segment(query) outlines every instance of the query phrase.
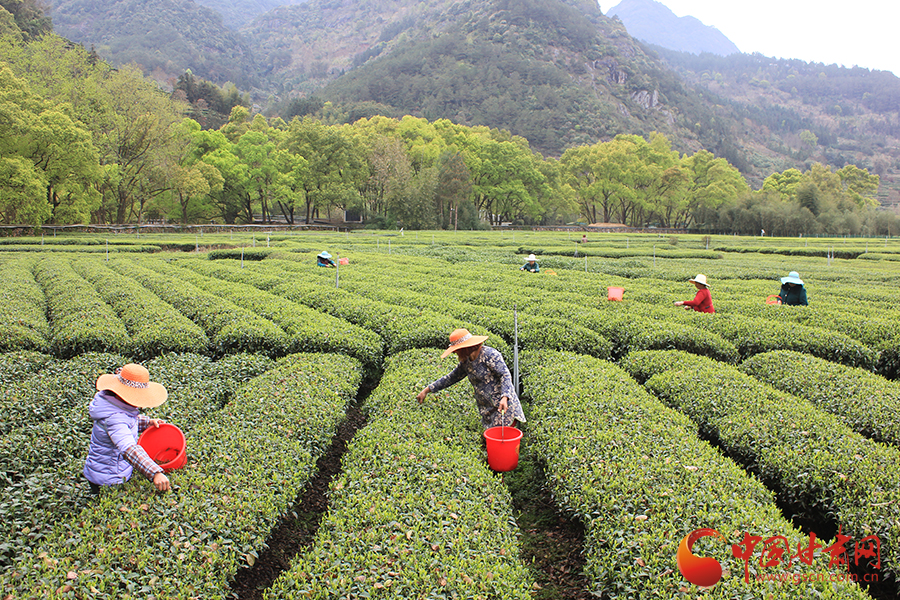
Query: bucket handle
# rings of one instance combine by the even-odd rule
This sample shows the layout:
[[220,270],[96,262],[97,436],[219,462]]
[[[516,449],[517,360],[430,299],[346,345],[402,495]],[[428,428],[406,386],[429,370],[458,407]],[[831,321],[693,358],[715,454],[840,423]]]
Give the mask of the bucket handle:
[[501,410],[501,442],[502,444],[505,440],[505,423],[504,425],[506,410]]

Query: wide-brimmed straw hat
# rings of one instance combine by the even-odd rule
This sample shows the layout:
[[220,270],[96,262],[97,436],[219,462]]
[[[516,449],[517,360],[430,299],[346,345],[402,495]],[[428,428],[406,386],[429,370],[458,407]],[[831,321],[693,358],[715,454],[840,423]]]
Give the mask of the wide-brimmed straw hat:
[[474,336],[466,329],[456,329],[449,335],[449,347],[441,354],[441,358],[447,357],[450,353],[455,352],[461,349],[476,346],[481,344],[488,339],[488,336]]
[[699,283],[708,288],[711,286],[707,282],[706,276],[703,274],[698,274],[695,278],[689,279],[690,282],[695,283]]
[[529,255],[526,260],[529,262],[531,262],[536,261],[536,256],[533,254],[529,254]]
[[326,251],[323,251],[317,256],[323,258],[328,259],[332,258],[332,255]]
[[787,283],[791,283],[799,285],[803,285],[803,281],[799,277],[799,273],[795,271],[790,271],[787,277],[781,277],[781,283],[783,284]]
[[144,367],[137,364],[129,363],[118,369],[116,373],[100,375],[96,383],[97,390],[111,390],[130,405],[140,408],[151,408],[163,404],[167,398],[167,390],[162,384],[150,382],[149,371]]

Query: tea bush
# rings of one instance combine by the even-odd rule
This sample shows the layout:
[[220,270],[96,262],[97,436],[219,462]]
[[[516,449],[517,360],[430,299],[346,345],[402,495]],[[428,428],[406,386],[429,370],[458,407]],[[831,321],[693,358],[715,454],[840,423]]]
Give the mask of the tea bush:
[[[320,284],[314,281],[294,280],[275,288],[274,293],[293,301],[301,303],[379,334],[385,341],[387,354],[393,354],[409,349],[425,347],[447,347],[449,334],[456,328],[466,328],[474,335],[490,335],[489,331],[482,327],[456,319],[426,308],[412,309],[363,298],[349,292]],[[508,357],[509,349],[503,340],[495,336],[487,343]]]
[[255,314],[270,320],[282,328],[290,338],[290,352],[319,352],[342,353],[358,358],[370,369],[380,369],[384,351],[384,341],[376,334],[363,328],[270,293],[258,289],[246,284],[212,278],[184,268],[169,265],[167,272],[177,277]]
[[233,248],[229,249],[211,250],[207,256],[209,260],[216,260],[231,259],[253,261],[259,261],[268,257],[274,250],[270,248]]
[[60,256],[42,258],[35,266],[35,276],[46,296],[51,329],[49,350],[51,354],[65,358],[89,351],[103,352],[107,351],[129,353],[132,347],[132,342],[125,326],[110,306],[106,304],[93,287],[75,272],[67,258]]
[[828,360],[871,370],[875,368],[878,358],[876,351],[844,334],[833,331],[791,323],[779,322],[758,318],[735,315],[707,315],[694,313],[689,316],[696,327],[709,330],[732,342],[744,359],[758,353],[776,350],[791,350],[812,355]]
[[[514,313],[489,306],[470,304],[453,299],[452,288],[444,288],[439,284],[431,284],[429,294],[387,287],[350,283],[343,288],[366,297],[411,308],[419,308],[432,304],[435,294],[441,298],[440,307],[443,313],[483,327],[501,336],[509,345],[515,342],[516,323]],[[571,351],[586,354],[600,358],[609,358],[612,347],[610,342],[597,333],[585,327],[557,319],[533,315],[522,312],[518,316],[518,340],[521,348],[546,348]]]
[[16,260],[0,264],[0,280],[4,284],[0,288],[0,352],[12,350],[27,350],[46,351],[49,345],[50,329],[46,316],[46,300],[43,292],[35,280],[32,271],[34,261]]
[[[532,409],[527,433],[544,462],[555,501],[577,515],[585,524],[585,574],[592,585],[588,591],[598,597],[637,597],[691,598],[699,591],[672,568],[680,539],[695,529],[713,528],[738,542],[742,532],[765,536],[782,535],[792,539],[792,546],[803,534],[782,516],[771,492],[697,436],[697,425],[652,397],[616,365],[568,353],[540,352],[524,354],[524,384]],[[796,597],[791,585],[773,589],[770,584],[744,581],[744,565],[725,550],[716,555],[728,574],[710,592],[710,597],[784,599]],[[846,584],[835,586],[831,582],[813,584],[818,598],[867,597],[857,586]],[[799,562],[790,568],[795,572],[813,572]],[[754,574],[763,572],[752,559],[749,570]]]
[[343,472],[331,483],[329,512],[325,515],[310,551],[302,553],[264,596],[269,599],[296,597],[325,598],[531,598],[532,578],[520,560],[509,492],[484,463],[485,455],[480,443],[482,429],[470,386],[463,383],[431,396],[420,406],[414,398],[419,389],[447,371],[434,350],[412,350],[390,357],[382,380],[364,405],[369,412],[369,424],[355,435],[343,460]]
[[18,383],[25,378],[39,371],[46,366],[53,362],[54,358],[49,355],[34,351],[26,350],[14,351],[0,354],[0,389],[6,389],[6,386]]
[[359,384],[362,369],[356,360],[337,355],[296,354],[283,358],[273,369],[242,386],[231,401],[211,419],[196,425],[187,436],[188,464],[170,475],[175,488],[167,494],[158,494],[139,475],[123,485],[103,489],[99,498],[70,518],[58,520],[51,535],[35,546],[0,581],[0,591],[19,597],[76,597],[134,599],[152,596],[183,599],[229,597],[228,581],[240,566],[253,563],[274,524],[288,508],[314,471],[316,460],[328,444]]
[[[881,540],[882,567],[895,581],[899,572],[897,541],[900,535],[900,475],[895,467],[900,461],[900,450],[871,441],[852,431],[834,416],[816,408],[807,401],[776,390],[731,367],[694,355],[681,354],[675,366],[650,376],[644,384],[649,391],[699,424],[701,432],[713,439],[731,456],[743,463],[779,494],[779,498],[806,519],[819,523],[832,514],[846,533],[859,539],[871,534],[878,535]],[[654,366],[665,369],[665,361],[643,361],[639,353],[635,360],[648,375]]]
[[[135,280],[149,289],[164,301],[170,304],[202,328],[210,339],[215,353],[220,354],[235,352],[264,352],[274,355],[284,354],[290,343],[289,336],[279,327],[270,321],[241,308],[211,293],[157,271],[164,268],[165,263],[153,263],[154,259],[145,259],[139,265],[136,261],[117,259],[110,262],[110,266],[118,272]],[[154,265],[153,269],[143,265]]]
[[170,305],[132,279],[113,271],[103,264],[93,259],[78,259],[72,262],[75,271],[91,283],[106,303],[113,307],[126,326],[131,336],[134,349],[132,353],[137,359],[145,359],[168,352],[184,352],[207,353],[209,349],[209,339],[201,328]]
[[852,429],[870,438],[896,446],[900,445],[900,420],[890,417],[900,415],[900,385],[867,371],[830,362],[807,355],[788,351],[777,351],[757,355],[744,362],[740,367],[742,371],[771,386],[806,399],[835,416]]

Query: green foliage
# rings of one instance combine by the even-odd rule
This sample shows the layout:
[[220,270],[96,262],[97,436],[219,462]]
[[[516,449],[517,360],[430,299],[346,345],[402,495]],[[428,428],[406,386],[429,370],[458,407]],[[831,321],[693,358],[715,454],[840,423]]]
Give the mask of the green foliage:
[[256,81],[255,64],[249,47],[243,38],[223,25],[221,17],[208,8],[199,4],[186,5],[162,0],[155,0],[149,3],[133,2],[102,2],[98,4],[87,3],[82,0],[65,0],[54,4],[53,15],[54,28],[57,33],[80,44],[96,46],[98,54],[115,65],[140,64],[147,74],[156,71],[174,79],[189,70],[198,76],[217,83],[233,82],[244,88]]
[[844,334],[815,327],[789,323],[781,323],[766,319],[733,315],[716,315],[714,319],[704,319],[702,315],[692,313],[691,320],[696,326],[712,331],[735,345],[743,358],[762,352],[774,350],[793,350],[853,366],[873,369],[877,361],[876,351]]
[[755,355],[740,366],[742,371],[767,384],[810,401],[820,408],[835,415],[850,428],[877,441],[900,446],[900,422],[886,416],[900,414],[900,385],[861,369],[840,365],[807,355],[786,351],[778,351]]
[[[332,287],[330,279],[313,280],[293,278],[273,290],[273,292],[290,300],[304,304],[379,334],[385,341],[387,354],[392,354],[414,348],[441,348],[446,347],[449,334],[456,328],[467,328],[474,335],[491,334],[486,328],[452,318],[429,309],[413,309],[362,298],[343,290]],[[279,261],[286,271],[314,273],[317,267],[311,265],[306,269],[293,262]],[[504,341],[492,338],[490,345],[509,357],[509,350]]]
[[47,309],[51,328],[49,344],[50,353],[64,358],[91,351],[129,353],[133,347],[131,338],[125,325],[113,309],[103,299],[93,286],[75,272],[69,260],[60,255],[40,259],[35,266],[35,276],[47,299]]
[[78,273],[93,284],[99,294],[116,311],[128,330],[134,347],[132,354],[140,360],[168,352],[184,352],[207,353],[210,343],[205,333],[196,324],[134,280],[114,272],[95,258],[76,260],[72,265]]
[[[837,418],[814,407],[807,401],[776,390],[731,367],[700,357],[682,354],[674,358],[674,364],[656,363],[660,370],[646,380],[644,386],[667,404],[688,416],[731,457],[744,464],[804,518],[817,521],[831,514],[842,526],[844,534],[860,538],[873,534],[881,538],[882,567],[886,573],[898,573],[898,549],[896,545],[898,526],[900,484],[895,466],[900,460],[900,451],[871,441],[852,431]],[[649,374],[648,365],[644,363],[645,374]]]
[[[130,261],[118,259],[109,262],[112,269],[137,281],[202,328],[212,343],[213,352],[219,355],[232,352],[262,352],[274,355],[284,354],[289,343],[288,335],[279,327],[270,321],[241,308],[215,295],[186,282],[182,282],[170,276]],[[163,263],[156,263],[157,268]]]
[[[187,431],[188,465],[171,475],[175,489],[164,495],[157,494],[149,483],[137,477],[125,484],[104,489],[99,498],[75,513],[55,520],[53,531],[39,544],[26,549],[16,566],[17,576],[4,576],[0,582],[2,592],[29,597],[70,585],[76,593],[98,598],[135,598],[145,594],[141,590],[149,584],[142,567],[152,568],[157,579],[153,583],[173,598],[224,597],[228,592],[228,581],[241,566],[253,563],[271,530],[307,482],[361,381],[359,363],[344,356],[300,354],[281,359],[275,368],[243,385],[223,409]],[[76,580],[66,577],[71,571],[77,574]]]
[[214,250],[208,253],[207,257],[209,260],[234,259],[240,260],[257,261],[267,258],[273,251],[271,248],[233,248],[229,249]]
[[[234,304],[270,320],[284,330],[290,338],[289,352],[327,352],[342,353],[357,358],[370,370],[379,369],[383,358],[383,340],[375,333],[333,317],[246,284],[234,282],[239,278],[241,269],[222,267],[209,270],[204,267],[213,266],[208,261],[187,261],[183,264],[198,272],[168,266],[166,272],[176,275],[179,280],[188,282]],[[231,269],[233,280],[223,281],[215,278],[215,273]],[[212,275],[207,277],[198,273]]]
[[470,388],[462,384],[418,404],[415,399],[416,390],[446,371],[433,352],[418,350],[400,353],[390,358],[383,378],[366,403],[370,423],[354,437],[342,462],[343,470],[329,490],[330,505],[310,550],[302,553],[264,596],[271,599],[306,595],[313,598],[331,598],[340,595],[381,598],[413,597],[530,598],[531,577],[520,560],[509,492],[484,464],[484,453],[479,444],[482,429]]
[[0,14],[9,15],[13,21],[8,30],[4,27],[0,30],[0,34],[14,34],[17,30],[24,40],[29,40],[52,32],[52,25],[50,16],[45,13],[46,6],[35,0],[1,0],[0,5]]
[[[802,533],[783,517],[771,492],[697,436],[697,424],[650,396],[618,367],[587,357],[567,353],[539,352],[525,354],[524,385],[532,405],[527,436],[545,463],[555,501],[585,522],[585,572],[594,596],[692,598],[695,589],[671,568],[680,539],[695,529],[712,528],[723,533],[729,541],[738,542],[742,532],[765,536],[781,535],[792,538],[791,545],[802,539]],[[794,591],[784,588],[774,591],[765,583],[743,581],[744,565],[726,549],[706,550],[720,561],[727,574],[710,592],[711,597],[792,598]],[[864,592],[850,583],[834,589],[829,582],[814,584],[821,597],[865,597]],[[798,562],[789,569],[814,570]]]
[[96,393],[95,381],[100,374],[112,372],[128,360],[118,355],[89,353],[68,361],[45,361],[37,372],[9,384],[4,380],[0,409],[4,415],[0,440],[0,533],[4,541],[0,545],[0,582],[4,575],[17,569],[23,555],[31,553],[51,532],[58,520],[72,516],[87,504],[86,483],[80,473],[91,426],[84,403]]
[[34,261],[23,259],[0,264],[0,279],[3,283],[0,293],[0,351],[21,350],[31,350],[46,351],[49,345],[50,329],[46,316],[46,300],[42,290],[35,280],[32,271]]

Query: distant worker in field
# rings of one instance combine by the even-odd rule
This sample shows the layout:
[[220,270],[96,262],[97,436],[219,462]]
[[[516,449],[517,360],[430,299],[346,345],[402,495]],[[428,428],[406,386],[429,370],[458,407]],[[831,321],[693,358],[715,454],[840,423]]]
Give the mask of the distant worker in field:
[[799,273],[795,271],[791,271],[788,276],[781,278],[781,289],[778,295],[782,304],[795,306],[797,305],[808,306],[807,296],[803,281],[799,278]]
[[158,427],[165,421],[150,418],[140,413],[140,409],[157,407],[167,400],[167,390],[160,383],[150,382],[148,369],[136,364],[126,364],[115,373],[101,375],[96,382],[97,391],[89,406],[89,414],[93,422],[89,450],[83,473],[90,484],[92,494],[99,494],[100,487],[121,484],[129,480],[135,468],[152,482],[158,491],[170,491],[170,481],[161,468],[137,442],[138,435],[149,427]]
[[581,241],[581,243],[586,243],[588,241],[586,235],[587,234],[583,234]]
[[500,352],[482,344],[488,336],[472,336],[467,329],[456,329],[449,336],[450,344],[440,357],[445,358],[451,353],[456,352],[459,363],[450,373],[438,379],[422,389],[416,397],[421,404],[429,393],[437,392],[449,387],[467,377],[473,386],[475,398],[484,428],[499,426],[515,426],[516,421],[524,423],[525,417],[509,371]]
[[687,301],[678,301],[674,302],[674,306],[681,306],[688,310],[692,309],[695,311],[707,313],[715,313],[706,277],[704,274],[698,274],[696,277],[688,280],[694,284],[698,291],[693,300]]
[[331,259],[332,255],[326,251],[324,251],[317,255],[317,266],[324,267],[336,267],[335,263]]
[[537,263],[535,254],[529,254],[526,260],[526,263],[519,269],[521,270],[536,273],[541,272],[538,264]]

